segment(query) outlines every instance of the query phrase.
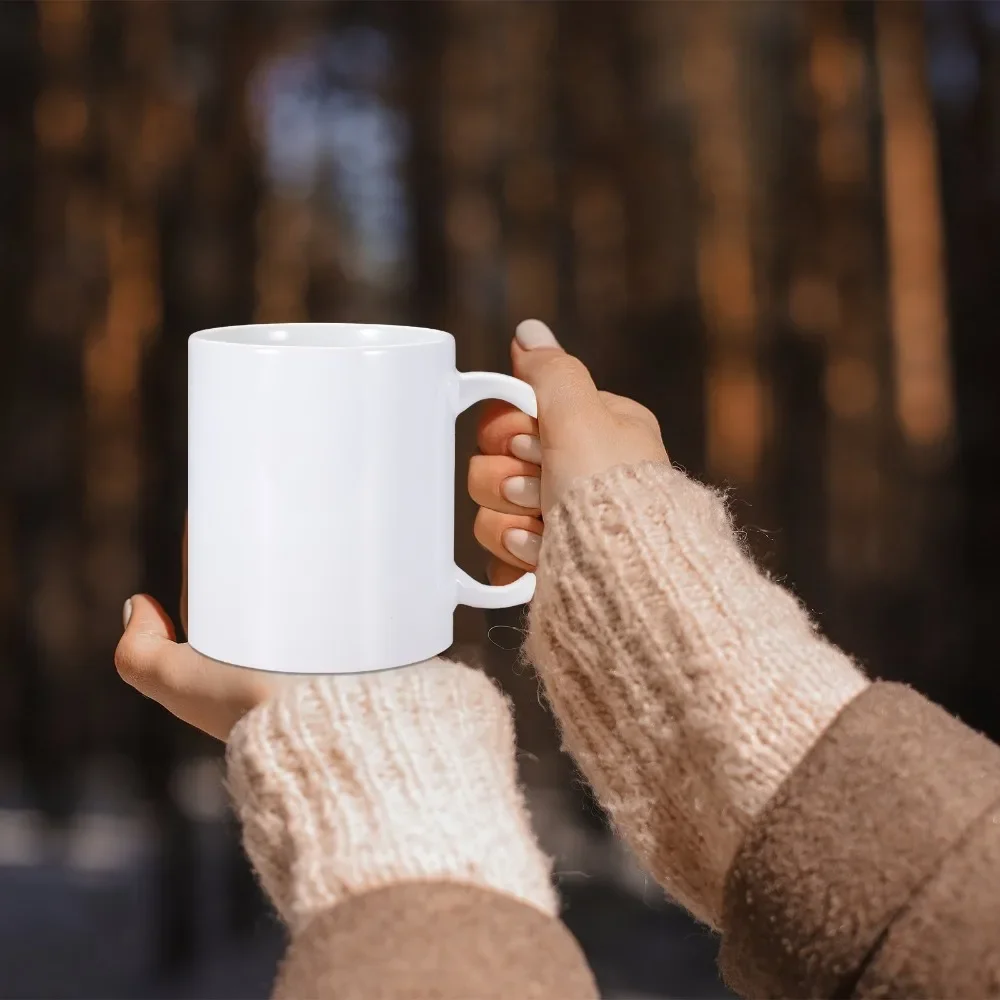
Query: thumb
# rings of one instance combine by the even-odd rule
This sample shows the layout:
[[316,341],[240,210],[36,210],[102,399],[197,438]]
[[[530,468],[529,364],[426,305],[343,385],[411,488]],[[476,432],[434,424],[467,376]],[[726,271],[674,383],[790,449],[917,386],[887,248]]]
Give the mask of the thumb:
[[559,447],[560,441],[571,434],[580,435],[580,421],[602,409],[599,393],[587,368],[580,360],[564,351],[549,328],[539,320],[530,319],[520,323],[516,329],[512,352],[514,374],[531,385],[536,394],[543,447]]
[[137,595],[127,600],[123,609],[124,632],[115,653],[115,664],[121,678],[147,696],[155,697],[155,690],[161,686],[170,663],[179,649],[175,641],[174,626],[164,610],[156,601],[145,595]]
[[157,702],[180,719],[223,741],[227,739],[235,723],[247,712],[274,693],[279,682],[260,671],[243,669],[210,659],[196,652],[189,644],[176,644],[173,624],[160,605],[147,595],[137,595],[127,601],[123,613],[125,630],[116,650],[115,663],[121,677],[142,694]]

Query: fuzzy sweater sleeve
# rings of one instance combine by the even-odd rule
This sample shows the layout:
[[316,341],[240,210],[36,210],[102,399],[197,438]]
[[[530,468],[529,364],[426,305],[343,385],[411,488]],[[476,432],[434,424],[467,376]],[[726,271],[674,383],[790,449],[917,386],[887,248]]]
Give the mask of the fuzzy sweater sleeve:
[[513,723],[508,702],[485,675],[460,664],[434,659],[418,665],[371,674],[317,678],[288,686],[281,694],[250,712],[234,729],[227,748],[228,781],[249,857],[263,886],[289,930],[291,942],[274,991],[277,997],[335,1000],[508,998],[512,996],[556,1000],[568,987],[583,1000],[597,993],[578,946],[558,920],[549,862],[537,846],[517,779]]
[[757,570],[737,537],[723,498],[665,463],[617,468],[576,485],[546,520],[527,649],[561,726],[563,739],[618,828],[657,880],[699,918],[717,927],[722,917],[724,880],[739,845],[757,815],[840,710],[866,687],[867,681],[850,660],[821,637],[796,599]]

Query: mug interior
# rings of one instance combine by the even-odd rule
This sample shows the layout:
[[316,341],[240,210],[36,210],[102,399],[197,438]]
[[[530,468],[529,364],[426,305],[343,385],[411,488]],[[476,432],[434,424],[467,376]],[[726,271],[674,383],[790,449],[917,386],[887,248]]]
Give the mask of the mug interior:
[[336,349],[391,348],[436,344],[447,340],[450,335],[442,331],[425,328],[376,324],[318,323],[294,323],[290,324],[257,324],[216,328],[200,331],[192,335],[192,339],[217,343],[246,346],[301,347]]

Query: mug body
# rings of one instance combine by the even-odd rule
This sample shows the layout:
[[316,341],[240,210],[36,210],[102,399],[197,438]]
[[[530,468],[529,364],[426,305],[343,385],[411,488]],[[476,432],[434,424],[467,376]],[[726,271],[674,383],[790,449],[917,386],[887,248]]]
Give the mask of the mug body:
[[454,338],[443,332],[416,328],[349,324],[274,324],[205,330],[189,338],[188,639],[205,656],[241,666],[288,673],[352,673],[398,666],[437,655],[451,645],[456,592],[453,556],[455,433],[458,393]]

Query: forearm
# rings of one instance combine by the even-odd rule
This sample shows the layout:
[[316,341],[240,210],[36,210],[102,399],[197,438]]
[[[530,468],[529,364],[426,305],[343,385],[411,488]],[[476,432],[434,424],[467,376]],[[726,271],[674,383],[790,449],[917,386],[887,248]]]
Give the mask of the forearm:
[[[499,921],[518,941],[517,922],[549,927],[550,937],[566,933],[554,919],[557,908],[548,859],[537,848],[516,776],[513,723],[506,700],[484,674],[439,660],[379,674],[314,679],[295,686],[251,712],[233,731],[227,753],[229,782],[249,855],[264,888],[292,933],[292,944],[278,988],[284,992],[306,989],[312,995],[341,996],[355,968],[370,977],[379,963],[365,962],[388,949],[449,963],[448,969],[428,966],[426,974],[463,989],[477,972],[471,963],[485,932]],[[450,926],[449,944],[434,951],[412,938],[416,927]],[[334,913],[348,909],[355,915],[347,924]],[[578,954],[574,975],[589,974]],[[338,958],[345,947],[353,952],[352,964]],[[464,940],[454,914],[463,912]]]
[[797,600],[757,571],[738,540],[723,500],[665,464],[618,468],[575,486],[547,520],[527,648],[560,722],[564,740],[618,826],[656,878],[699,917],[716,925],[721,915],[723,879],[742,838],[754,818],[841,708],[865,688],[866,681],[846,656],[819,637]]

